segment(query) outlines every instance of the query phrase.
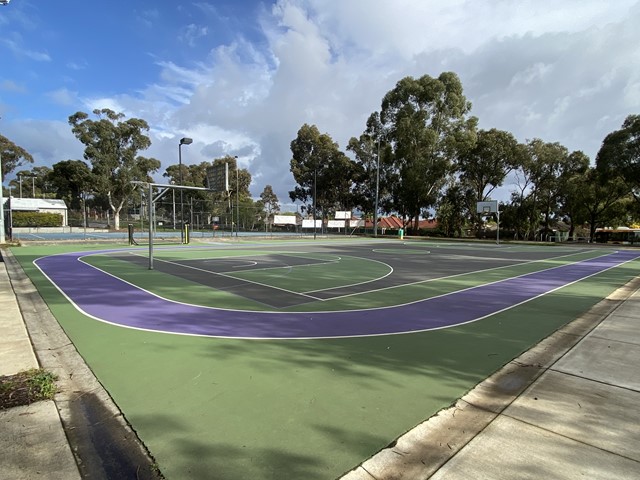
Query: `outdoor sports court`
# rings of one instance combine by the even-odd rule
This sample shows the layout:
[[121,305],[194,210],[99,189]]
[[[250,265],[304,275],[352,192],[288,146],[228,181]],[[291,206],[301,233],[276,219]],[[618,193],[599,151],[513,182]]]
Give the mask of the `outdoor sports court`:
[[76,346],[154,456],[163,474],[170,478],[336,478],[393,441],[397,437],[451,403],[496,370],[639,274],[640,251],[571,246],[542,246],[361,239],[228,242],[156,248],[153,270],[149,270],[146,248],[30,247],[13,251]]

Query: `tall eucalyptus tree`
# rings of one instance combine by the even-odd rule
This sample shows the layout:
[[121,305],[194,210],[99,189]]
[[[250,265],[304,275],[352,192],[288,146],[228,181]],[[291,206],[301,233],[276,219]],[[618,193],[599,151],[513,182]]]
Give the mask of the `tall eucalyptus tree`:
[[419,215],[435,205],[449,175],[453,173],[453,161],[458,154],[468,148],[473,143],[477,118],[468,116],[472,104],[464,97],[462,84],[454,72],[444,72],[437,79],[426,75],[419,78],[405,77],[383,97],[380,119],[392,148],[393,158],[393,168],[397,181],[390,185],[394,209],[404,217],[412,219],[416,230]]
[[160,168],[160,161],[154,158],[145,158],[137,153],[150,147],[151,141],[145,132],[149,130],[148,122],[138,118],[124,119],[125,115],[105,108],[92,110],[97,120],[90,119],[88,113],[78,112],[70,116],[68,121],[76,138],[85,145],[84,158],[91,163],[94,182],[94,191],[106,199],[114,217],[114,227],[119,230],[120,212],[131,196],[135,188],[131,181],[152,181],[151,174]]

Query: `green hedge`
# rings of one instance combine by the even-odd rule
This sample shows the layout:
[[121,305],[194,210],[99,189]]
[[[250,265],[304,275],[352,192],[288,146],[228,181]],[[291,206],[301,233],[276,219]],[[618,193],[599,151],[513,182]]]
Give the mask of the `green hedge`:
[[12,212],[12,227],[58,227],[63,226],[63,217],[61,214],[53,213],[27,212]]

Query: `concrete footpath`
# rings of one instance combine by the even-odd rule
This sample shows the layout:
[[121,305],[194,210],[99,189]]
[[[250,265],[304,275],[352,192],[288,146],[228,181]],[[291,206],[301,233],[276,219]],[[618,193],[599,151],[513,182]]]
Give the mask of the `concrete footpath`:
[[[58,411],[53,400],[35,402],[29,405],[0,410],[0,478],[7,480],[18,480],[40,478],[80,479],[80,473],[63,429]],[[0,332],[2,333],[0,345],[0,375],[11,375],[40,366],[37,360],[10,282],[4,262],[0,262]]]
[[[640,479],[640,276],[478,385],[452,406],[414,428],[391,445],[346,474],[342,480],[461,479]],[[113,403],[81,359],[9,252],[3,252],[5,261],[0,264],[0,376],[42,366],[59,375],[59,392],[54,401],[46,401],[0,411],[0,476],[3,480],[103,478],[158,478],[150,458]]]

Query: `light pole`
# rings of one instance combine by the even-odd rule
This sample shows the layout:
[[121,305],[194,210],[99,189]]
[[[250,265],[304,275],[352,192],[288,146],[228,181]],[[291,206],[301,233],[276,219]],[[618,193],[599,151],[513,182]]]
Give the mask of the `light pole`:
[[83,212],[83,221],[84,233],[84,237],[86,240],[87,220],[86,197],[86,194],[83,190],[81,193],[82,206]]
[[316,238],[317,231],[316,224],[316,207],[317,187],[316,189],[317,181],[317,168],[318,167],[314,168],[314,177],[313,198],[313,212],[314,234],[314,241]]
[[375,202],[374,219],[374,237],[377,237],[378,227],[377,228],[378,220],[378,213],[379,191],[379,180],[380,158],[380,140],[378,137],[377,148],[377,155],[376,178]]
[[[2,159],[0,153],[0,244],[4,244],[6,239],[5,238],[4,210],[4,201],[2,183],[3,185],[2,168]],[[9,201],[9,209],[11,209],[11,204]],[[8,211],[11,212],[11,210]]]
[[[179,179],[181,188],[183,184],[182,162],[181,157],[181,145],[190,145],[193,141],[191,138],[185,137],[180,140],[179,145]],[[180,190],[181,215],[181,243],[184,243],[184,213],[183,192],[182,188]]]
[[[27,178],[31,178],[32,180],[32,198],[36,198],[35,193],[35,180],[36,176],[27,176]],[[19,186],[20,186],[19,190],[20,198],[22,198],[22,180],[24,175],[18,174],[19,180]]]
[[[175,198],[175,190],[176,189],[172,188],[172,197],[173,217],[173,229],[175,232],[176,224],[176,217]],[[172,186],[175,182],[171,181]]]

